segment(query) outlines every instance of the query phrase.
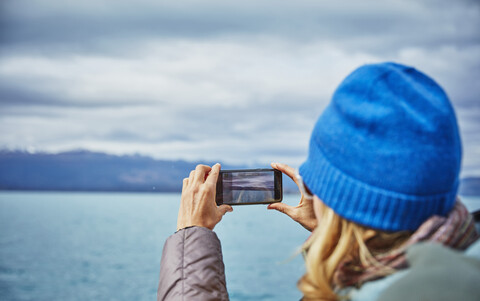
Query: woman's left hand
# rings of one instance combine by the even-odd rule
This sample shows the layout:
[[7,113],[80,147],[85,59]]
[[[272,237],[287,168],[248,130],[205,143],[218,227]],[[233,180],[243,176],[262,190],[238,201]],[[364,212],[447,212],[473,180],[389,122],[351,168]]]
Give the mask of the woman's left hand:
[[[302,194],[298,205],[294,207],[283,203],[273,203],[268,205],[267,209],[274,209],[285,214],[301,225],[309,231],[313,231],[317,225],[317,219],[314,210],[314,201],[312,197],[308,197]],[[284,174],[288,176],[299,186],[300,184],[297,180],[295,176],[295,169],[285,164],[276,163],[272,163],[271,166],[276,169],[281,171]]]
[[190,172],[189,178],[184,178],[183,183],[181,201],[177,222],[177,230],[192,226],[206,227],[212,231],[215,226],[222,218],[225,213],[233,211],[232,207],[228,205],[223,205],[217,206],[215,201],[216,193],[216,184],[220,169],[220,164],[215,164],[212,168],[205,165],[197,165],[196,169]]

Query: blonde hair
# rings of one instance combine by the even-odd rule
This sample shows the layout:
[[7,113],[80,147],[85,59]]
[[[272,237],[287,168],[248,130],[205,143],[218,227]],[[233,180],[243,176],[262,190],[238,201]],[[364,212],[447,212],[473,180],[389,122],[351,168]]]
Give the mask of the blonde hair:
[[364,266],[375,265],[381,268],[384,275],[392,274],[394,270],[379,263],[374,257],[375,254],[384,252],[396,247],[407,239],[411,234],[407,232],[397,232],[389,233],[380,231],[376,231],[346,220],[338,215],[330,208],[321,202],[321,216],[319,217],[318,225],[310,237],[302,248],[305,257],[306,271],[305,275],[299,280],[298,287],[304,296],[303,300],[339,300],[344,299],[335,292],[340,288],[339,284],[335,283],[334,274],[341,261],[348,259],[359,261]]

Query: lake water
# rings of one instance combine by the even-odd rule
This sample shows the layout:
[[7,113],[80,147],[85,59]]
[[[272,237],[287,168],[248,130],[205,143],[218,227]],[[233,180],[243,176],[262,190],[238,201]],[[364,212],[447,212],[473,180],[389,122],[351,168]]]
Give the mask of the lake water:
[[[155,300],[162,248],[165,239],[175,231],[180,194],[73,193],[0,192],[0,300]],[[227,279],[227,286],[231,300],[299,300],[301,295],[296,288],[297,279],[304,273],[302,256],[291,257],[310,233],[280,213],[266,210],[265,206],[234,207],[234,213],[228,213],[215,230],[222,243]],[[466,201],[471,210],[480,208],[480,198],[471,198]],[[297,196],[286,195],[285,202],[292,205],[297,202]]]
[[[175,232],[180,194],[68,193],[50,193],[0,192],[0,300],[155,300],[163,244],[167,237]],[[263,206],[235,207],[234,213],[228,213],[215,229],[222,243],[227,279],[227,286],[232,300],[299,300],[301,295],[296,288],[296,280],[305,272],[301,255],[289,260],[296,250],[309,235],[307,231],[278,212],[269,211]],[[292,204],[296,203],[296,196],[286,196],[286,202]]]

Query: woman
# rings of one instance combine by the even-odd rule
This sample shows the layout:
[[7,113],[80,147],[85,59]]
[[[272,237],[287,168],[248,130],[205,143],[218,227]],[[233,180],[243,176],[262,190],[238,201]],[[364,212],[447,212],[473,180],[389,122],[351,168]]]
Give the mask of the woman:
[[[472,218],[456,196],[461,159],[461,144],[455,115],[446,94],[433,80],[413,68],[393,63],[364,65],[348,76],[337,89],[330,104],[317,121],[310,140],[309,155],[297,174],[289,166],[275,163],[271,165],[293,178],[303,193],[297,208],[280,203],[272,204],[267,208],[281,211],[313,232],[304,246],[306,273],[297,284],[306,300],[387,300],[391,297],[411,298],[405,288],[405,279],[433,279],[437,272],[423,275],[430,265],[417,268],[415,262],[421,267],[425,253],[441,262],[446,258],[459,263],[455,266],[476,266],[460,254],[435,246],[419,244],[423,241],[439,243],[454,249],[464,250],[478,239]],[[200,165],[184,180],[176,233],[167,240],[162,257],[158,300],[228,300],[220,242],[212,230],[225,213],[233,209],[227,205],[215,206],[215,187],[220,168],[218,164],[211,167]],[[479,292],[471,285],[461,291],[468,297]],[[412,244],[418,247],[412,258],[407,258],[406,251]],[[478,270],[471,270],[473,276]]]

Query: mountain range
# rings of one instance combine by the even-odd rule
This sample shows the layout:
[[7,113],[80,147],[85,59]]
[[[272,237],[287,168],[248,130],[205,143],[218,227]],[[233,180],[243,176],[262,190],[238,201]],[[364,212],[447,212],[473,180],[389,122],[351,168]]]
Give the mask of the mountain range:
[[[177,192],[181,190],[182,181],[197,164],[196,162],[161,160],[139,155],[121,156],[79,150],[55,154],[41,153],[32,153],[17,151],[0,151],[0,190],[36,190],[81,191],[125,191],[148,192],[156,191],[163,192]],[[209,161],[202,163],[213,165]]]
[[[183,178],[187,177],[190,171],[194,169],[198,162],[191,162],[180,160],[158,160],[150,157],[138,155],[121,156],[80,150],[55,154],[43,153],[32,153],[20,151],[5,151],[0,151],[0,190],[68,191],[104,191],[159,192],[180,192]],[[480,195],[480,178],[471,177],[462,179],[460,187],[460,195]],[[286,193],[298,191],[294,183],[284,178],[284,192]],[[253,168],[250,166],[237,166],[222,164],[222,169]],[[200,162],[212,166],[215,162]],[[255,166],[259,168],[264,168],[267,166]]]

